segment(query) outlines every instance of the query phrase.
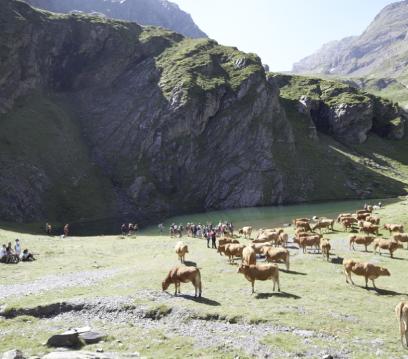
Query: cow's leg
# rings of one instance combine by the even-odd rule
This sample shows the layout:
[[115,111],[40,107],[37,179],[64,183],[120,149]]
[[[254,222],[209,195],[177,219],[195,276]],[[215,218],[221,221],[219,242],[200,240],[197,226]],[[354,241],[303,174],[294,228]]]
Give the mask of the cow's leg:
[[365,288],[368,288],[368,277],[365,276]]
[[368,252],[368,247],[366,243],[365,246],[365,252]]
[[[278,289],[278,292],[280,292],[280,287],[279,276],[276,280]],[[274,282],[274,290],[275,288],[275,280]]]
[[175,294],[173,295],[177,296],[177,282],[174,283],[175,287]]
[[375,285],[374,279],[371,279],[372,283],[374,288],[377,289],[377,287]]
[[393,251],[390,250],[390,257],[393,258]]
[[254,292],[254,281],[251,282],[252,286],[252,295]]

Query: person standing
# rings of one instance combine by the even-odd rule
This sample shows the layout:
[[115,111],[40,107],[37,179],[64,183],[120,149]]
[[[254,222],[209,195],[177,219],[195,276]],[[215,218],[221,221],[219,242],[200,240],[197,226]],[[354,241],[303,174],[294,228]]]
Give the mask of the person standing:
[[64,227],[63,232],[64,230],[64,237],[68,237],[69,233],[69,224],[66,224]]
[[212,237],[212,235],[211,231],[207,231],[206,234],[207,244],[207,248],[210,248],[209,243],[210,245],[210,241]]
[[126,224],[123,223],[121,226],[122,237],[123,235],[124,237],[127,233],[127,229]]
[[212,247],[213,248],[217,249],[215,248],[217,248],[216,243],[216,232],[217,231],[213,230],[211,231]]
[[16,239],[15,242],[16,242],[15,245],[14,250],[15,248],[15,253],[19,258],[21,254],[21,247],[19,239]]

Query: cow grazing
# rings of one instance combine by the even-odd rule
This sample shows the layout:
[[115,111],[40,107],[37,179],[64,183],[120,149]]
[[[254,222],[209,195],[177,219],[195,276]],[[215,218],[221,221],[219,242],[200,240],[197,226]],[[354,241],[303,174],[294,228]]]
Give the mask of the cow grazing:
[[325,257],[327,261],[330,261],[330,253],[331,247],[330,243],[328,239],[322,239],[320,242],[320,249],[324,259]]
[[379,217],[370,215],[371,216],[369,216],[364,220],[366,221],[376,225],[379,225],[380,223],[380,219]]
[[386,268],[382,267],[366,262],[359,262],[355,260],[349,259],[345,259],[343,262],[344,271],[346,278],[346,282],[349,283],[349,279],[354,286],[354,283],[351,277],[351,273],[354,273],[356,275],[365,277],[365,287],[368,288],[368,282],[369,278],[373,283],[373,287],[376,288],[374,280],[381,276],[390,276],[390,272]]
[[249,265],[241,264],[238,269],[238,273],[242,273],[249,282],[250,280],[252,287],[252,293],[254,293],[254,284],[257,279],[263,281],[267,280],[272,279],[273,283],[273,291],[275,291],[275,286],[277,283],[278,291],[280,291],[279,276],[279,269],[277,265],[271,264],[263,264]]
[[170,284],[175,284],[175,294],[180,293],[180,284],[183,283],[191,282],[195,289],[195,297],[201,297],[202,290],[201,277],[200,270],[195,267],[181,267],[175,267],[171,269],[165,279],[162,283],[162,287],[163,291],[167,290]]
[[246,226],[244,227],[240,229],[239,228],[239,233],[240,235],[244,235],[244,238],[249,238],[249,239],[251,238],[252,228],[251,226]]
[[175,246],[175,251],[179,258],[182,264],[185,260],[185,254],[188,253],[189,253],[187,245],[180,241]]
[[242,258],[242,254],[244,249],[246,246],[242,244],[236,244],[230,243],[225,245],[225,255],[228,256],[229,260],[229,263],[233,264],[235,260],[235,256],[236,257]]
[[224,245],[228,243],[232,243],[239,244],[240,242],[238,240],[230,238],[221,238],[223,239],[218,239],[218,245]]
[[349,238],[349,248],[355,250],[354,244],[358,244],[363,245],[365,246],[365,250],[367,253],[367,247],[373,242],[375,238],[371,236],[363,236],[351,235]]
[[276,244],[279,239],[279,234],[276,232],[263,231],[258,234],[257,238],[252,241],[252,243],[262,243],[271,242]]
[[403,245],[397,241],[393,240],[394,239],[389,240],[378,238],[374,240],[374,253],[377,253],[377,249],[381,256],[381,252],[380,249],[388,250],[390,254],[390,257],[393,258],[393,254],[397,249],[402,248],[403,248]]
[[308,222],[312,221],[308,218],[296,218],[298,219],[293,219],[293,223],[296,227],[297,222]]
[[335,220],[327,219],[320,219],[312,228],[313,232],[314,231],[317,229],[318,229],[320,233],[322,229],[329,229],[333,231],[334,221]]
[[242,263],[244,264],[251,265],[256,264],[256,253],[253,247],[251,246],[247,246],[243,249],[242,254]]
[[265,247],[261,250],[263,251],[263,255],[265,255],[267,261],[270,262],[281,263],[285,263],[286,267],[286,270],[289,271],[290,263],[289,264],[289,259],[290,255],[288,250],[284,248],[277,248]]
[[222,254],[225,254],[225,248],[227,244],[230,244],[228,243],[220,245],[219,245],[217,249],[217,253],[219,253],[222,257]]
[[[407,242],[408,244],[408,233],[397,233],[393,235],[392,238],[396,241],[403,243]],[[408,247],[407,248],[408,250]]]
[[352,229],[354,224],[357,222],[357,221],[358,220],[353,217],[344,217],[341,219],[341,223],[344,228],[345,231],[349,230],[347,229]]
[[[408,349],[408,301],[401,301],[395,308],[395,312],[397,319],[399,323],[401,340],[401,343],[404,348]],[[405,344],[404,341],[404,336],[405,338]]]
[[404,228],[403,225],[397,224],[384,224],[384,229],[387,229],[391,235],[392,232],[398,232],[402,233],[404,232]]

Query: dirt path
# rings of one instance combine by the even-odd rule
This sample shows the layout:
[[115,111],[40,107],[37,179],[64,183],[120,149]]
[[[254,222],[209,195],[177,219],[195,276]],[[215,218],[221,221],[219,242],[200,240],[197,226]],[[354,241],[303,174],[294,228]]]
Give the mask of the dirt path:
[[0,300],[3,299],[14,296],[23,296],[35,294],[46,291],[70,287],[83,287],[93,285],[97,282],[103,280],[112,276],[118,272],[117,268],[104,270],[84,271],[60,275],[52,275],[46,276],[31,282],[15,284],[0,285]]

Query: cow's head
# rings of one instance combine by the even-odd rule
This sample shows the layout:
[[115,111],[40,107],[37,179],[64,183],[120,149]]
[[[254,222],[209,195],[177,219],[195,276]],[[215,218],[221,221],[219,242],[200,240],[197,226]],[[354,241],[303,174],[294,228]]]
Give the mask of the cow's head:
[[249,267],[249,266],[245,264],[241,264],[238,268],[237,273],[245,273],[245,272]]
[[170,284],[167,280],[164,280],[162,283],[162,289],[163,291],[167,290]]
[[383,276],[389,276],[391,275],[388,269],[383,267],[381,267],[380,270],[380,274]]

